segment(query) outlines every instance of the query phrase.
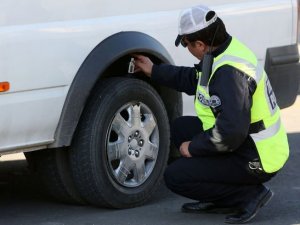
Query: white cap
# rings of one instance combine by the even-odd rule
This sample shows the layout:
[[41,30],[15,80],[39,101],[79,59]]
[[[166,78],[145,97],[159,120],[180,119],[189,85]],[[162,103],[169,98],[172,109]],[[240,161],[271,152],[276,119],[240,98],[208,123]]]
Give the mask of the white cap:
[[212,11],[207,7],[203,5],[199,5],[182,11],[179,17],[178,34],[178,35],[175,41],[175,45],[178,46],[180,43],[184,35],[193,33],[203,29],[207,27],[213,23],[217,20],[217,15],[215,14],[211,19],[207,21],[206,18],[208,12]]

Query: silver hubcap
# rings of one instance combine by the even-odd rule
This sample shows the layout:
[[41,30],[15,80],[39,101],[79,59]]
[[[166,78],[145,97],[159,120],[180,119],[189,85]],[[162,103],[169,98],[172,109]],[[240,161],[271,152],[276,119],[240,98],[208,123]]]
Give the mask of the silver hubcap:
[[123,186],[128,187],[136,187],[145,182],[150,175],[155,165],[158,153],[159,139],[159,131],[156,122],[156,120],[151,110],[143,103],[129,103],[120,108],[120,109],[115,115],[110,126],[107,137],[106,146],[109,168],[111,173],[116,181]]

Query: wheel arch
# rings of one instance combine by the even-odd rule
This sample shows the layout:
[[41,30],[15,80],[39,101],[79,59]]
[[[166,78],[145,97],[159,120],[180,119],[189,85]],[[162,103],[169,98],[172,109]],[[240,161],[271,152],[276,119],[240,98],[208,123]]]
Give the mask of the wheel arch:
[[[129,57],[131,53],[142,53],[148,55],[156,62],[168,63],[173,64],[173,60],[165,48],[154,38],[144,33],[138,32],[131,31],[127,32],[119,32],[105,39],[95,47],[82,64],[79,69],[71,85],[66,98],[58,125],[54,137],[55,142],[48,146],[51,148],[56,148],[70,145],[75,131],[86,103],[95,86],[102,78],[117,74],[108,73],[110,67],[121,59],[125,57]],[[156,85],[155,85],[165,104],[170,119],[172,119],[182,114],[182,98],[181,94],[168,88]],[[123,75],[127,73],[125,70]]]

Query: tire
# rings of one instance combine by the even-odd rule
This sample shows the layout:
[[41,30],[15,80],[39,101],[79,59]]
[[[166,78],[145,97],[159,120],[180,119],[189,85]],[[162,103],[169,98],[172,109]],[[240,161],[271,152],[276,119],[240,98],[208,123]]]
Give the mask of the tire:
[[50,195],[59,201],[66,203],[73,204],[83,204],[85,203],[79,194],[75,187],[71,173],[69,165],[68,149],[64,148],[58,149],[50,149],[24,153],[28,163],[31,171],[37,172],[38,176],[42,182],[43,186]]
[[114,208],[125,208],[134,207],[143,204],[149,199],[161,182],[163,173],[168,159],[169,149],[169,126],[167,113],[163,103],[159,95],[150,85],[143,81],[137,79],[123,78],[109,78],[97,86],[97,90],[91,98],[84,112],[75,135],[70,152],[70,157],[71,167],[75,183],[82,197],[88,202],[96,206]]

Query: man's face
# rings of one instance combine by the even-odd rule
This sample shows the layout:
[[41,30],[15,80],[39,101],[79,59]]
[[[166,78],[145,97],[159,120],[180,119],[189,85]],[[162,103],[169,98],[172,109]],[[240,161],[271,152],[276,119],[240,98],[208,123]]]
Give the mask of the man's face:
[[185,47],[187,47],[190,53],[195,57],[200,60],[202,60],[204,56],[208,51],[208,46],[206,45],[201,41],[189,42],[185,36],[182,41],[182,45]]

